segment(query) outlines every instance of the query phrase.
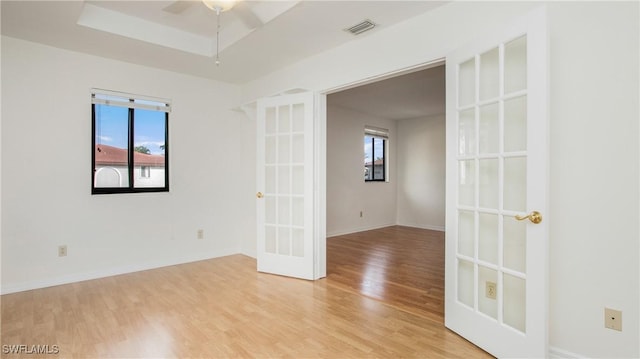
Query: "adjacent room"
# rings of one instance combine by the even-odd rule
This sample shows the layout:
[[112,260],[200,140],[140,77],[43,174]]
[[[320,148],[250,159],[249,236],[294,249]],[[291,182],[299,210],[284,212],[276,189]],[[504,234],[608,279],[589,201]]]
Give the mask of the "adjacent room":
[[336,281],[344,287],[444,323],[444,246],[445,140],[445,66],[438,65],[330,94],[327,99],[327,243],[328,279]]
[[166,357],[416,357],[467,358],[471,357],[640,358],[640,7],[638,2],[332,1],[209,0],[195,1],[0,1],[0,247],[1,341],[3,357],[151,358]]

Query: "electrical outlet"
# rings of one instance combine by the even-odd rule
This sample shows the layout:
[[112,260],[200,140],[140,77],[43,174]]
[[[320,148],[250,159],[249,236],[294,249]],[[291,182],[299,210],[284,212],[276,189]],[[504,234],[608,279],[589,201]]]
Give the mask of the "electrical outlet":
[[496,283],[488,281],[486,283],[485,294],[487,298],[492,299],[496,299],[497,295],[497,287]]
[[58,247],[58,256],[61,257],[67,256],[67,246],[65,245],[61,245],[59,246]]
[[611,329],[613,330],[622,331],[622,315],[621,311],[608,308],[604,308],[604,318],[605,328]]
[[198,229],[197,232],[197,239],[204,239],[204,230],[202,229]]
[[363,211],[360,211],[360,218],[364,217],[363,216]]

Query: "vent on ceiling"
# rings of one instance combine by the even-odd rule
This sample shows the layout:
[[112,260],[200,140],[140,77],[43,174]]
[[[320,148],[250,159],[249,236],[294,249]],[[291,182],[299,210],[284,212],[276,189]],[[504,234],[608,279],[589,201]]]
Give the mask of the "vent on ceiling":
[[372,22],[373,21],[367,19],[357,24],[345,29],[345,31],[346,31],[354,35],[358,35],[365,32],[370,30],[376,27],[376,24]]

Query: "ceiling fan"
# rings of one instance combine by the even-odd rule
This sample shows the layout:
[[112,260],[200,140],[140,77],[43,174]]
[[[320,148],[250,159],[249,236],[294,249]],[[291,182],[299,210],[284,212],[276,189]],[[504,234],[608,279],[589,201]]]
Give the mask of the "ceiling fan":
[[[219,38],[220,34],[220,13],[234,9],[234,12],[247,27],[251,30],[261,27],[263,23],[260,19],[249,7],[244,1],[236,0],[202,0],[202,3],[207,7],[216,13],[217,19],[216,42],[216,52],[215,63],[217,67],[221,64],[219,54],[220,42]],[[193,5],[198,4],[196,1],[178,0],[167,6],[162,10],[175,14],[179,14],[183,12]]]
[[264,25],[264,23],[251,9],[246,1],[236,0],[205,0],[201,1],[183,0],[177,0],[162,9],[164,11],[175,14],[180,14],[193,6],[202,6],[201,2],[216,13],[232,10],[237,17],[251,30],[258,28]]

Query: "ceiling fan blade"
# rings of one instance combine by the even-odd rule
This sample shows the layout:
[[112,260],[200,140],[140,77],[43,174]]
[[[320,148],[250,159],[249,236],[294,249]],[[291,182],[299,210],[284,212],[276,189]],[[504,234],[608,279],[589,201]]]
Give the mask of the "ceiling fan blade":
[[171,13],[176,14],[180,14],[193,5],[194,3],[193,1],[179,0],[178,0],[163,8],[162,10]]
[[245,1],[238,1],[234,7],[231,11],[235,12],[242,22],[251,29],[260,28],[263,24],[262,20],[252,11]]

